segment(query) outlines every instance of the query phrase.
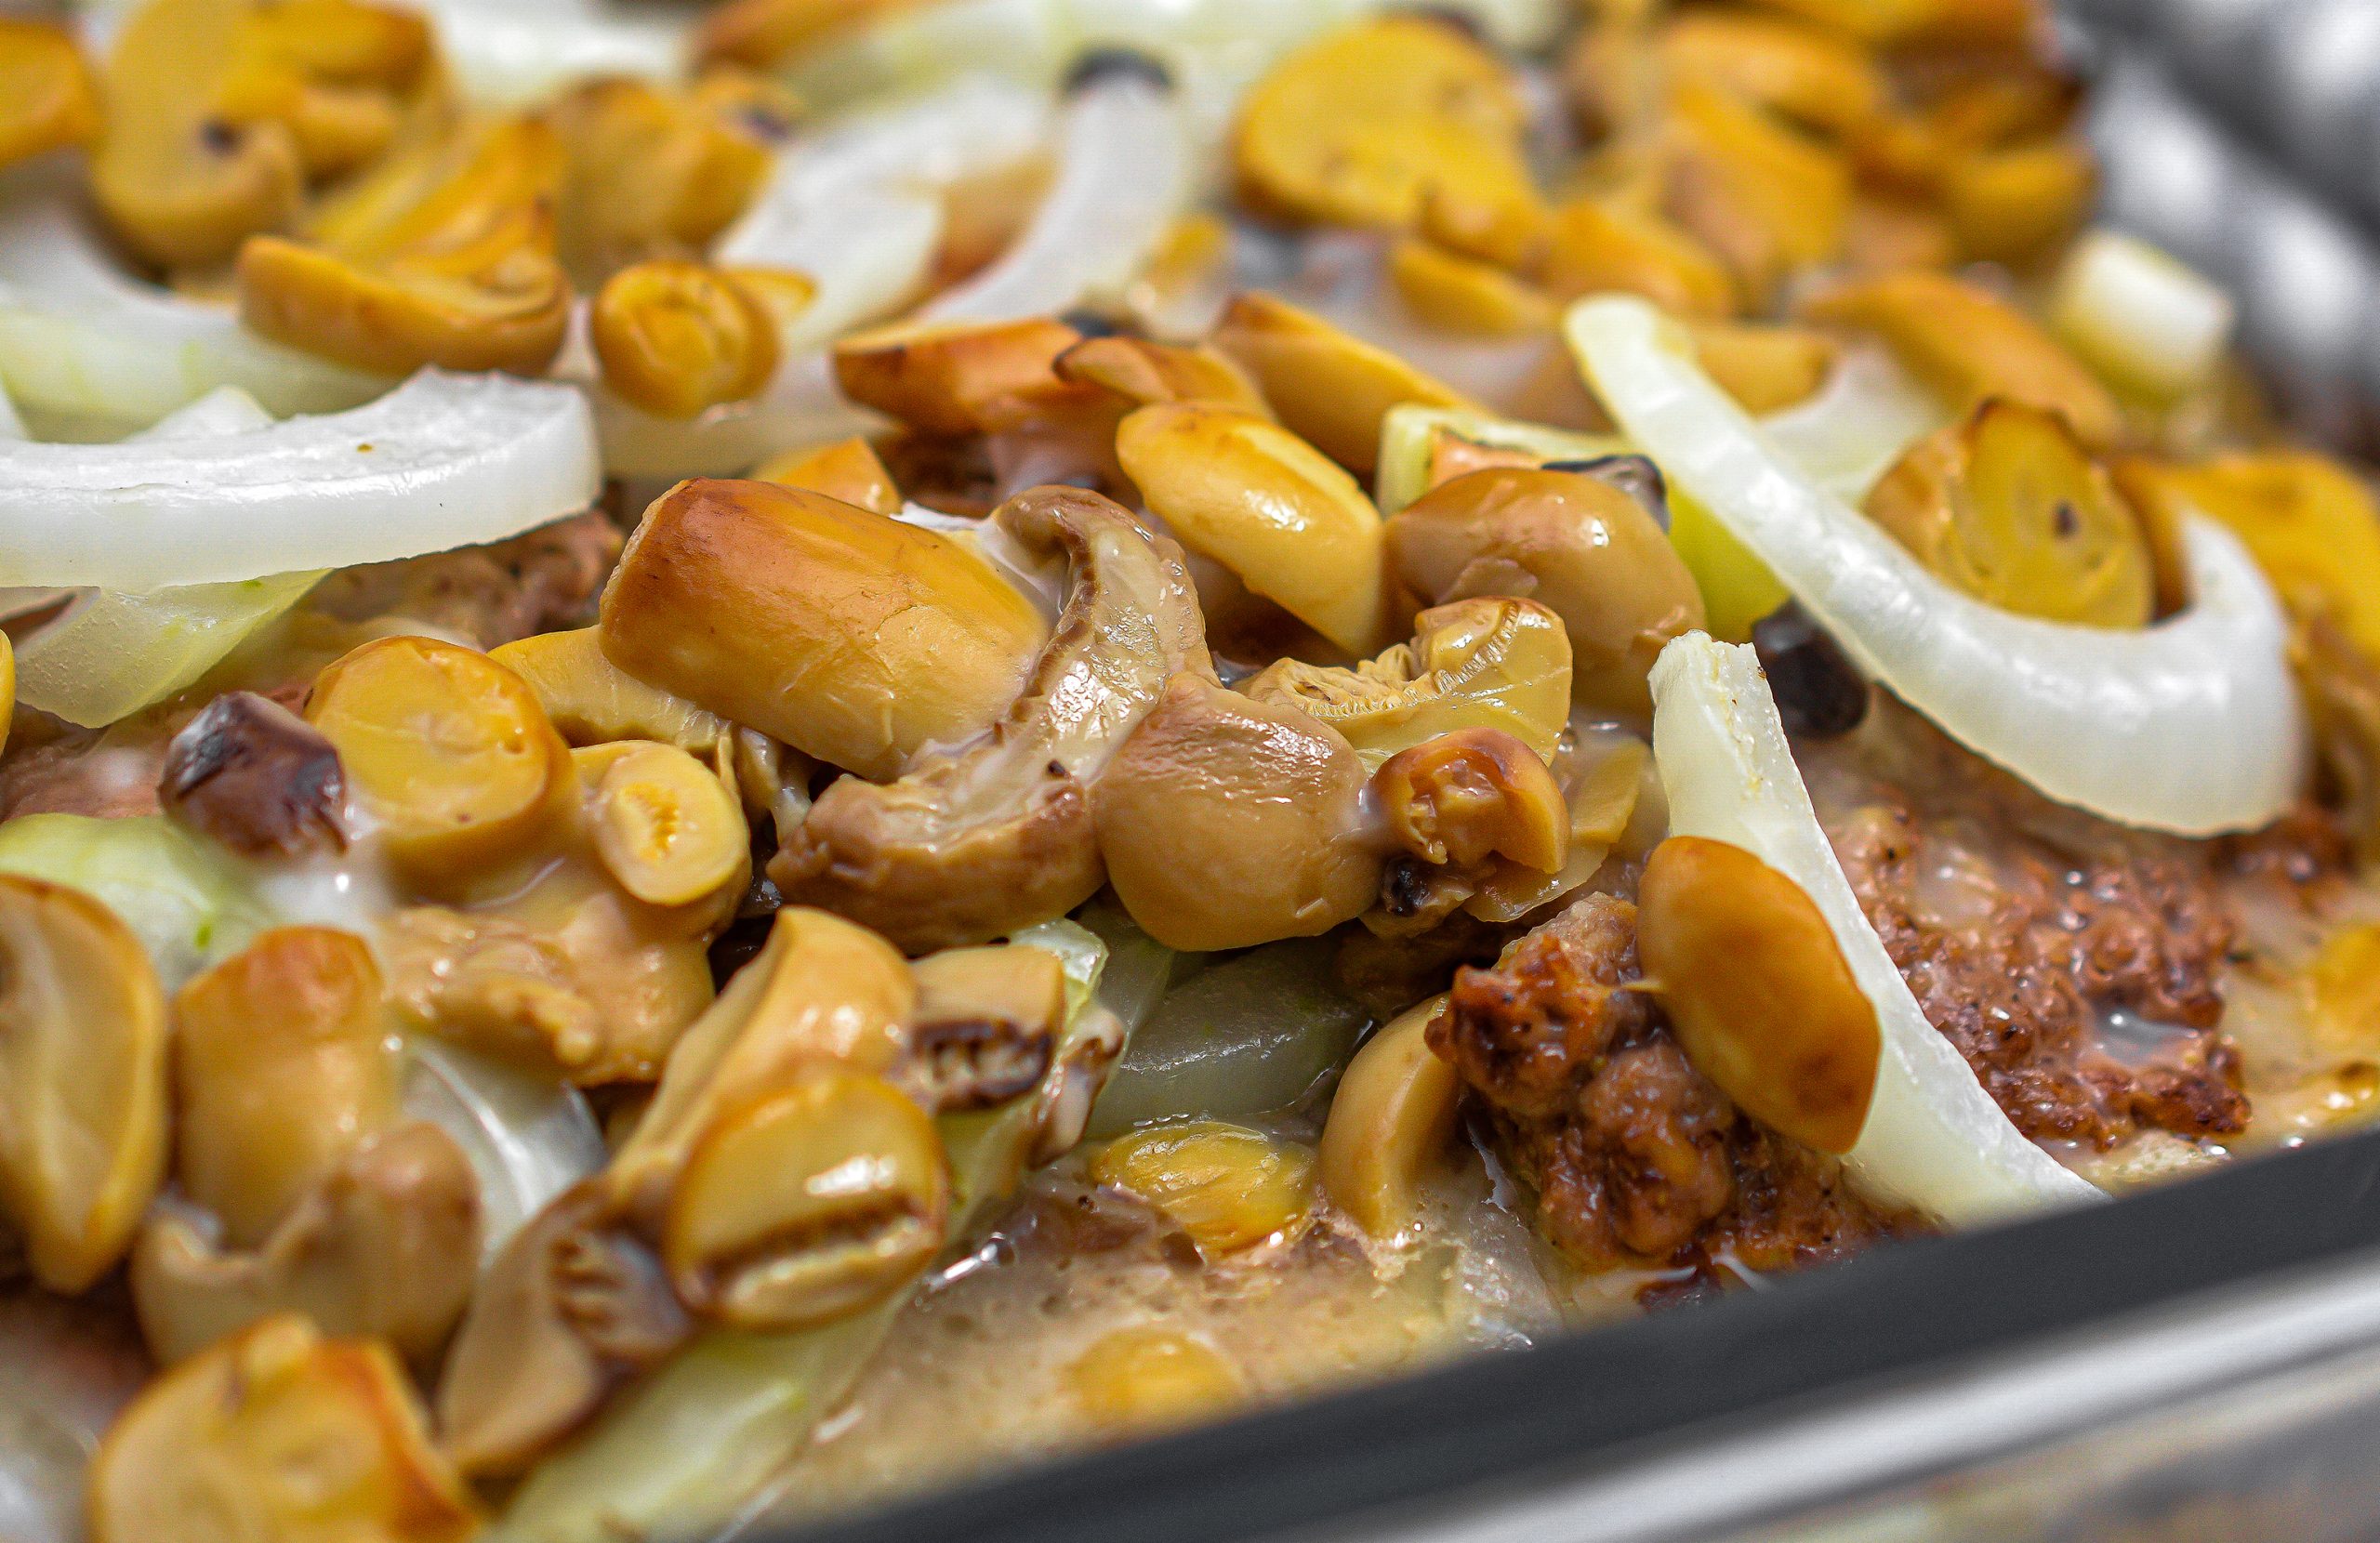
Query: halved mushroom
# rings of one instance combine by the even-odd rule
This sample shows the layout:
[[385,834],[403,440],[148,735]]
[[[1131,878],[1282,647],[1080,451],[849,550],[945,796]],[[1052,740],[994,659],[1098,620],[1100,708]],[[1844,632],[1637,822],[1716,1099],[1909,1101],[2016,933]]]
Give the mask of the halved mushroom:
[[1913,444],[1871,493],[1862,508],[1940,578],[2003,610],[2060,622],[2112,627],[2145,626],[2155,610],[2158,575],[2148,528],[2061,417],[2035,407],[1995,399],[1985,402],[1968,418]]
[[1072,572],[1066,607],[1025,688],[992,731],[961,748],[924,758],[909,774],[886,786],[847,779],[828,788],[768,867],[786,897],[864,920],[912,954],[985,941],[1067,912],[1095,892],[1104,876],[1086,789],[1095,785],[1119,745],[1155,704],[1167,679],[1185,669],[1212,679],[1196,594],[1178,547],[1145,531],[1122,509],[1094,493],[1046,486],[1012,498],[993,516],[996,525],[1035,557],[1064,555]]
[[611,758],[593,785],[591,804],[595,847],[605,867],[628,893],[653,906],[681,906],[714,898],[740,897],[749,874],[750,836],[731,784],[683,750],[668,745],[636,745]]
[[1586,471],[1493,467],[1451,479],[1414,500],[1386,522],[1386,551],[1396,575],[1434,604],[1478,595],[1525,597],[1541,603],[1561,618],[1570,637],[1572,694],[1581,705],[1640,713],[1650,706],[1645,679],[1669,640],[1703,625],[1703,605],[1693,577],[1644,503],[1609,478]]
[[240,1543],[258,1538],[345,1538],[384,1543],[462,1543],[482,1526],[478,1504],[430,1443],[413,1389],[394,1357],[376,1341],[326,1339],[301,1315],[273,1316],[165,1373],[127,1407],[101,1443],[90,1470],[89,1517],[93,1543]]
[[787,271],[723,269],[681,258],[657,258],[622,269],[605,281],[588,310],[588,335],[607,387],[625,401],[662,418],[690,420],[712,406],[751,398],[766,389],[778,371],[782,322],[806,308],[815,290],[807,279]]
[[1390,409],[1408,402],[1446,409],[1474,406],[1458,390],[1421,372],[1398,355],[1357,338],[1319,317],[1262,292],[1236,296],[1216,324],[1211,344],[1248,371],[1283,426],[1359,476],[1376,468],[1382,421]]
[[91,74],[73,39],[64,30],[46,22],[13,18],[0,19],[0,166],[60,148],[87,142],[99,127],[99,105]]
[[1062,378],[1054,368],[1057,359],[1084,339],[1080,331],[1060,320],[1038,317],[1013,321],[902,323],[855,334],[836,342],[833,351],[836,377],[846,396],[932,435],[953,436],[1005,432],[1100,397],[1100,390]]
[[1166,946],[1187,951],[1239,948],[1287,937],[1317,935],[1362,913],[1377,893],[1383,858],[1363,810],[1364,762],[1338,732],[1286,702],[1242,697],[1197,672],[1177,675],[1095,785],[1092,802],[1108,877],[1136,924]]
[[1382,523],[1377,510],[1355,480],[1316,448],[1266,418],[1204,402],[1158,403],[1132,412],[1116,430],[1117,457],[1147,503],[1187,547],[1220,563],[1254,593],[1268,599],[1351,653],[1369,653],[1382,642],[1391,609],[1383,575]]
[[91,163],[92,193],[114,230],[139,256],[162,265],[206,266],[231,257],[245,237],[285,226],[297,215],[307,179],[356,166],[387,147],[400,125],[399,98],[422,77],[431,53],[428,23],[412,12],[349,0],[300,0],[271,6],[259,0],[154,0],[136,9],[118,34],[103,75],[104,126]]
[[590,286],[629,263],[699,254],[741,213],[769,171],[774,141],[791,126],[796,104],[752,77],[727,71],[683,92],[621,76],[592,79],[566,93],[546,112],[566,152],[557,206],[559,248],[566,264]]
[[567,747],[547,719],[536,695],[519,677],[473,650],[420,637],[390,637],[366,643],[327,666],[316,679],[304,716],[336,746],[360,810],[373,822],[390,859],[419,882],[456,888],[491,877],[491,870],[552,833],[575,790]]
[[709,1122],[673,1182],[660,1230],[662,1255],[681,1301],[700,1314],[744,1328],[782,1331],[844,1316],[885,1297],[926,1266],[943,1244],[951,1190],[942,1146],[930,1115],[882,1078],[818,1069]]
[[1177,345],[1121,335],[1088,337],[1064,349],[1054,362],[1055,372],[1063,380],[1103,388],[1137,406],[1173,402],[1206,402],[1268,418],[1272,411],[1250,376],[1231,359],[1210,345]]
[[419,1123],[398,1127],[366,1141],[317,1182],[254,1251],[225,1247],[205,1217],[168,1201],[153,1213],[135,1246],[129,1273],[145,1340],[160,1362],[178,1362],[240,1328],[277,1312],[300,1312],[325,1332],[384,1339],[408,1359],[420,1360],[443,1345],[470,1297],[479,1267],[481,1204],[477,1180],[469,1159],[451,1137],[434,1125]]
[[82,891],[11,874],[0,874],[0,1212],[20,1236],[35,1278],[52,1290],[69,1294],[86,1289],[122,1255],[163,1174],[166,1141],[166,1029],[164,999],[155,969],[134,934],[104,905]]
[[592,1414],[614,1387],[661,1362],[689,1338],[694,1328],[652,1249],[619,1225],[614,1194],[600,1176],[566,1191],[506,1243],[479,1284],[449,1353],[435,1394],[441,1450],[463,1472],[475,1476],[516,1472]]
[[342,191],[308,223],[299,241],[258,234],[241,246],[236,271],[242,320],[270,337],[361,369],[399,376],[427,364],[464,370],[541,374],[562,346],[573,293],[555,253],[552,204],[562,171],[562,147],[550,127],[533,119],[474,123],[397,153]]
[[974,1110],[1002,1102],[1031,1089],[1046,1074],[1066,1011],[1064,969],[1056,956],[1039,947],[955,948],[928,956],[911,965],[919,995],[911,1027],[911,1070],[904,1079],[919,1103],[936,1112]]
[[1509,732],[1550,761],[1571,712],[1570,643],[1558,615],[1532,600],[1477,598],[1434,608],[1417,618],[1414,639],[1351,668],[1330,668],[1283,658],[1240,687],[1250,697],[1291,705],[1342,733],[1371,771],[1400,751],[1458,728],[1488,727]]
[[536,634],[493,649],[488,657],[515,673],[535,694],[555,730],[573,746],[636,739],[654,741],[694,753],[705,752],[736,731],[728,719],[628,674],[604,655],[597,627]]
[[760,481],[695,480],[676,485],[649,508],[603,592],[600,635],[605,655],[629,674],[864,777],[892,778],[924,746],[959,744],[996,722],[1025,686],[1050,633],[1035,604],[959,542],[814,493]]
[[868,440],[854,437],[814,448],[787,452],[762,464],[752,471],[753,479],[818,493],[887,517],[901,513],[905,502],[892,476]]
[[1407,1010],[1368,1040],[1349,1063],[1333,1096],[1317,1151],[1319,1177],[1325,1193],[1373,1239],[1393,1240],[1411,1226],[1421,1203],[1420,1190],[1431,1166],[1440,1161],[1454,1131],[1460,1082],[1453,1065],[1432,1052],[1425,1035],[1430,1022],[1448,1006],[1443,994]]
[[244,1249],[262,1244],[291,1207],[364,1141],[396,1119],[401,1078],[381,975],[364,941],[351,933],[310,926],[268,930],[241,952],[192,978],[174,997],[177,1174],[190,1198],[220,1220],[229,1244]]

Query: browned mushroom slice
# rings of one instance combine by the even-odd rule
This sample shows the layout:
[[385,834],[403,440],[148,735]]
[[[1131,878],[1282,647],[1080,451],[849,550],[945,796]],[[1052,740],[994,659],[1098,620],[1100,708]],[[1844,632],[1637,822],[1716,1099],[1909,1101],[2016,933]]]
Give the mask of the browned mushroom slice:
[[1195,590],[1178,547],[1151,534],[1111,501],[1078,489],[1045,486],[1012,498],[993,519],[1031,554],[1064,554],[1072,572],[1066,608],[1023,694],[990,732],[964,747],[928,758],[899,782],[879,785],[849,778],[827,789],[770,864],[769,874],[787,896],[861,919],[912,953],[983,942],[1067,912],[1095,892],[1104,877],[1086,790],[1177,672],[1213,679]]
[[34,1277],[52,1291],[75,1292],[86,1288],[122,1255],[162,1176],[166,1138],[166,1035],[163,996],[154,968],[133,933],[105,905],[80,891],[14,875],[0,875],[0,1213],[20,1235]]
[[345,779],[337,750],[323,734],[281,705],[253,692],[232,692],[215,698],[170,744],[159,785],[160,805],[181,824],[244,855],[294,857],[345,849]]
[[1365,765],[1342,735],[1287,702],[1251,700],[1193,672],[1174,678],[1161,700],[1126,743],[1094,793],[1098,830],[1109,878],[1136,922],[1161,943],[1183,950],[1235,949],[1281,938],[1318,934],[1363,912],[1378,890],[1383,859],[1362,810]]
[[92,77],[71,34],[49,22],[0,18],[0,165],[64,147],[86,143],[99,127],[99,105]]
[[938,1112],[980,1109],[1002,1102],[1032,1088],[1046,1073],[1065,1010],[1064,969],[1056,956],[1034,946],[950,949],[919,960],[911,967],[919,993],[911,1030],[913,1072],[909,1079],[921,1103]]
[[590,1416],[614,1386],[664,1360],[693,1330],[651,1248],[615,1225],[616,1207],[605,1182],[597,1178],[565,1192],[505,1244],[476,1291],[445,1364],[435,1399],[441,1447],[462,1471],[475,1475],[519,1471],[553,1442]]
[[368,1142],[308,1193],[254,1253],[225,1249],[202,1220],[180,1206],[161,1206],[138,1240],[130,1272],[144,1337],[160,1361],[178,1362],[245,1325],[283,1311],[299,1311],[327,1332],[385,1339],[409,1359],[429,1355],[443,1344],[470,1296],[478,1267],[480,1200],[474,1170],[454,1140],[433,1125],[413,1123]]
[[482,1524],[478,1507],[451,1468],[430,1445],[414,1391],[392,1355],[375,1342],[328,1339],[294,1312],[268,1320],[164,1375],[126,1409],[103,1440],[90,1468],[90,1522],[93,1543],[230,1543],[251,1539],[343,1538],[358,1543],[462,1543]]
[[384,149],[399,128],[402,97],[422,77],[430,54],[429,26],[418,15],[349,0],[153,0],[130,16],[103,72],[104,126],[90,166],[94,197],[114,229],[139,256],[160,264],[206,265],[230,257],[246,235],[283,227],[297,215],[307,180],[354,167]]

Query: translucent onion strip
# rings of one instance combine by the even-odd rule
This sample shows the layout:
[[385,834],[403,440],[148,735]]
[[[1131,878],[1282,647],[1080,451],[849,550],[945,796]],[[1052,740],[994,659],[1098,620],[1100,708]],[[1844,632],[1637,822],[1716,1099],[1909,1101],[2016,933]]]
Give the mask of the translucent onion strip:
[[491,1257],[520,1226],[568,1186],[602,1167],[608,1154],[588,1102],[576,1088],[426,1035],[408,1040],[409,1074],[404,1095],[408,1114],[437,1125],[456,1140],[471,1163],[479,1181],[483,1208],[483,1259]]
[[341,414],[293,418],[262,429],[185,441],[81,444],[0,442],[0,584],[81,585],[137,591],[380,561],[504,539],[588,506],[600,489],[601,472],[588,406],[580,392],[562,385],[426,370],[371,404]]
[[1057,311],[1089,301],[1119,297],[1188,203],[1192,191],[1191,156],[1170,88],[1137,73],[1118,72],[1088,82],[1068,101],[1060,133],[1058,179],[1022,234],[992,267],[936,298],[921,314],[940,321],[1001,321]]
[[271,342],[246,329],[228,307],[192,300],[126,276],[81,223],[67,194],[27,174],[0,183],[0,382],[22,410],[105,436],[146,426],[221,386],[238,387],[276,415],[339,411],[371,401],[394,383]]
[[1815,815],[1753,650],[1693,633],[1671,642],[1652,671],[1655,755],[1670,807],[1670,833],[1723,841],[1746,850],[1804,889],[1822,914],[1859,986],[1875,1008],[1883,1041],[1873,1101],[1846,1164],[1863,1189],[1888,1203],[1909,1206],[1952,1225],[1972,1225],[2050,1206],[2099,1199],[2099,1192],[2025,1138],[1984,1089],[1959,1051],[1929,1023],[1862,911]]
[[593,392],[607,467],[620,475],[661,477],[734,473],[782,449],[866,430],[876,420],[841,399],[824,348],[844,331],[888,315],[921,291],[946,228],[942,191],[955,181],[1018,163],[1040,151],[1049,132],[1050,103],[1043,92],[985,78],[969,78],[920,101],[855,118],[786,151],[750,207],[720,239],[711,255],[719,263],[793,270],[809,277],[817,287],[812,301],[788,324],[781,341],[784,361],[767,389],[752,399],[721,404],[688,421],[645,414],[601,389]]
[[2306,771],[2305,722],[2286,657],[2287,625],[2269,587],[2238,540],[2210,521],[2191,520],[2182,540],[2194,602],[2184,613],[2142,630],[2100,629],[2056,624],[2001,612],[1943,584],[1880,529],[1814,481],[1697,368],[1652,307],[1633,297],[1599,297],[1572,308],[1566,330],[1590,381],[1631,438],[1772,571],[1862,668],[1964,744],[2058,800],[2129,824],[2196,836],[2261,826],[2281,815],[2299,793]]

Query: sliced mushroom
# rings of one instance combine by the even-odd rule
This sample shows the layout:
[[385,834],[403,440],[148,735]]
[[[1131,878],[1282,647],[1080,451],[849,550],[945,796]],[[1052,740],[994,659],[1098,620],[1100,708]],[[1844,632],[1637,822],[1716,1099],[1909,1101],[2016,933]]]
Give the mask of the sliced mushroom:
[[307,227],[300,241],[259,234],[241,246],[236,270],[241,317],[267,336],[361,369],[398,376],[432,363],[448,369],[541,374],[562,346],[573,291],[555,254],[552,204],[562,170],[562,148],[551,128],[532,119],[467,123],[450,136],[425,140],[389,158],[339,193]]
[[46,21],[9,18],[0,20],[0,166],[55,150],[87,142],[99,127],[99,107],[92,77],[71,34]]
[[735,731],[730,720],[626,673],[604,654],[597,628],[585,628],[536,635],[494,648],[488,656],[518,675],[535,694],[555,730],[575,746],[633,739],[650,740],[703,754]]
[[515,1472],[592,1414],[613,1387],[661,1362],[694,1332],[652,1248],[617,1225],[614,1194],[600,1176],[564,1192],[500,1249],[475,1292],[443,1368],[435,1397],[441,1448],[460,1470],[475,1476]]
[[1205,402],[1159,403],[1136,410],[1117,428],[1117,457],[1145,500],[1186,547],[1219,563],[1244,584],[1353,654],[1369,653],[1384,642],[1391,603],[1383,580],[1382,529],[1379,513],[1360,485],[1339,465],[1296,435],[1263,417]]
[[754,468],[753,479],[818,493],[887,517],[899,514],[905,506],[901,491],[875,448],[864,438],[854,437],[822,446],[786,453]]
[[1122,509],[1094,493],[1048,486],[1017,496],[993,516],[998,527],[1035,556],[1064,554],[1072,573],[1065,609],[1022,695],[990,732],[966,746],[927,758],[901,781],[883,786],[848,779],[828,788],[768,867],[771,877],[787,898],[845,914],[870,925],[913,954],[982,942],[1066,913],[1096,891],[1103,874],[1087,791],[1174,674],[1186,670],[1212,680],[1197,599],[1179,547],[1146,532]]
[[681,1302],[706,1317],[749,1329],[782,1331],[841,1317],[881,1299],[923,1269],[942,1246],[949,1212],[950,1185],[941,1142],[927,1112],[883,1078],[814,1070],[709,1122],[672,1185],[661,1230],[662,1255]]
[[1248,371],[1283,426],[1352,471],[1367,475],[1376,468],[1382,424],[1389,409],[1407,402],[1448,409],[1474,406],[1461,392],[1424,374],[1395,353],[1358,339],[1320,318],[1265,293],[1236,296],[1217,323],[1212,344]]
[[767,388],[778,370],[780,319],[799,313],[814,296],[814,287],[800,274],[720,268],[681,258],[661,258],[624,268],[604,283],[588,310],[588,336],[608,389],[635,406],[661,417],[686,421],[719,404],[752,398]]
[[376,1341],[326,1339],[302,1316],[293,1313],[271,1317],[164,1374],[125,1410],[100,1444],[90,1470],[89,1519],[93,1543],[248,1543],[252,1539],[338,1538],[380,1543],[463,1543],[483,1524],[478,1504],[430,1443],[412,1386],[393,1356]]
[[912,964],[919,999],[911,1021],[912,1090],[920,1103],[936,1112],[974,1110],[1005,1101],[1031,1089],[1045,1075],[1065,1014],[1065,976],[1059,959],[1046,950],[1031,947],[956,948],[930,956]]
[[345,850],[346,782],[337,750],[325,737],[285,707],[257,693],[234,691],[216,697],[170,742],[158,785],[162,810],[184,825],[245,856],[290,858]]
[[850,399],[885,413],[924,433],[949,437],[1006,432],[1104,395],[1100,389],[1060,377],[1055,362],[1084,338],[1075,327],[1053,318],[1033,318],[1014,321],[903,323],[846,336],[834,346],[836,380]]
[[1568,855],[1570,815],[1564,793],[1545,762],[1514,736],[1491,729],[1467,729],[1446,733],[1389,758],[1371,780],[1371,796],[1385,820],[1389,834],[1405,851],[1431,864],[1473,868],[1495,856],[1543,874],[1559,872]]
[[1087,337],[1058,355],[1053,366],[1061,379],[1099,387],[1138,406],[1177,402],[1204,402],[1268,418],[1272,410],[1244,369],[1211,346],[1169,344],[1123,335]]
[[682,749],[665,745],[636,745],[612,758],[593,784],[591,798],[594,841],[604,866],[629,894],[653,906],[677,906],[741,897],[749,876],[750,836],[732,785]]
[[70,1294],[86,1288],[122,1255],[163,1174],[166,1139],[166,1029],[164,999],[155,969],[135,936],[105,905],[81,891],[15,875],[0,875],[0,1213],[19,1233],[36,1280],[52,1290]]
[[90,164],[93,194],[113,229],[139,256],[161,265],[205,266],[229,258],[251,233],[282,228],[296,217],[307,179],[356,166],[385,148],[399,128],[400,99],[422,77],[430,56],[430,27],[417,14],[347,0],[268,5],[257,0],[156,0],[135,10],[116,38],[103,75],[104,127]]
[[1342,732],[1371,770],[1403,750],[1456,729],[1483,726],[1510,732],[1543,758],[1551,759],[1571,712],[1570,644],[1560,618],[1542,605],[1524,600],[1479,599],[1458,601],[1421,613],[1412,640],[1344,670],[1281,659],[1239,688],[1251,697],[1291,705]]
[[567,747],[521,678],[471,649],[419,637],[391,637],[364,644],[326,667],[317,678],[306,708],[306,719],[336,746],[360,810],[373,822],[390,859],[419,883],[446,889],[468,888],[550,835],[566,814],[575,790]]
[[1421,1188],[1432,1166],[1441,1161],[1454,1131],[1460,1082],[1453,1066],[1432,1052],[1425,1038],[1428,1025],[1448,1005],[1443,994],[1410,1009],[1375,1034],[1352,1059],[1334,1094],[1318,1147],[1318,1172],[1325,1193],[1373,1239],[1394,1240],[1412,1225],[1421,1204]]
[[1562,618],[1572,645],[1572,694],[1581,705],[1638,713],[1650,708],[1646,674],[1669,640],[1704,625],[1702,600],[1694,580],[1646,504],[1603,477],[1581,471],[1493,467],[1449,479],[1398,511],[1386,524],[1386,549],[1395,573],[1435,605],[1467,597],[1501,595],[1536,600]]
[[923,746],[958,744],[997,721],[1025,685],[1050,634],[1036,606],[961,543],[814,493],[760,481],[695,480],[674,486],[647,510],[603,593],[600,634],[604,653],[627,673],[862,776],[891,778]]
[[566,93],[546,112],[566,152],[557,205],[558,237],[562,258],[591,285],[616,270],[636,262],[699,254],[742,212],[771,165],[774,140],[790,125],[796,106],[752,77],[725,72],[682,91],[621,76],[592,79]]
[[1362,808],[1366,768],[1339,732],[1284,702],[1251,700],[1193,672],[1173,678],[1157,706],[1132,733],[1094,789],[1093,805],[1108,877],[1134,921],[1159,943],[1186,952],[1244,947],[1282,938],[1319,934],[1362,913],[1378,890],[1383,859]]
[[195,1204],[220,1219],[231,1246],[248,1249],[262,1243],[295,1204],[367,1139],[394,1121],[399,1107],[400,1074],[379,969],[364,940],[347,931],[298,926],[266,931],[245,949],[186,982],[174,997],[177,1174]]
[[433,1125],[411,1123],[369,1141],[321,1180],[253,1252],[222,1247],[205,1217],[169,1202],[153,1214],[135,1246],[130,1272],[134,1300],[150,1350],[163,1363],[179,1362],[243,1326],[281,1312],[299,1312],[328,1333],[384,1339],[408,1359],[419,1360],[442,1347],[470,1297],[479,1264],[481,1206],[477,1180],[469,1160],[451,1137]]

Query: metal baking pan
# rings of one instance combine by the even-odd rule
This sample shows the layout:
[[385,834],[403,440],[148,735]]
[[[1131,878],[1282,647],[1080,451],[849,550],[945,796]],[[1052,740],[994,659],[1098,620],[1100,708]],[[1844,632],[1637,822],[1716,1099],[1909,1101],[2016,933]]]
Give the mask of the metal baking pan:
[[2274,1154],[2111,1204],[1967,1234],[1909,1243],[1726,1298],[1148,1442],[1019,1470],[819,1528],[767,1533],[768,1543],[1645,1543],[1683,1538],[1825,1538],[1831,1543],[2103,1538],[2118,1535],[2306,1543],[2380,1534],[2380,1468],[2369,1457],[2380,1426],[2380,1131]]

